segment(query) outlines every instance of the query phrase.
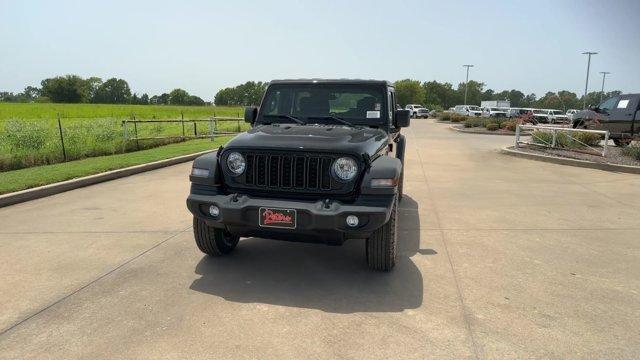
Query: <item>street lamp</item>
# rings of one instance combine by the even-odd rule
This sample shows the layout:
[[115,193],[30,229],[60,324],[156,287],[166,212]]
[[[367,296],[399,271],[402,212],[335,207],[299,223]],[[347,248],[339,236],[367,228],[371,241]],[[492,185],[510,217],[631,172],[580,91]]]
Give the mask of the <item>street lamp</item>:
[[586,101],[588,88],[589,76],[590,64],[590,60],[592,55],[599,54],[596,52],[584,52],[581,54],[585,55],[589,55],[588,56],[587,75],[586,76],[585,90],[583,100],[583,109],[586,109]]
[[467,103],[468,82],[469,74],[469,68],[474,66],[475,65],[468,64],[467,65],[463,65],[463,67],[466,67],[466,75],[465,88],[464,105],[468,104]]
[[607,74],[611,74],[610,72],[604,71],[603,72],[599,72],[603,75],[602,81],[602,85],[600,98],[600,102],[602,102],[604,93],[604,89],[605,79]]

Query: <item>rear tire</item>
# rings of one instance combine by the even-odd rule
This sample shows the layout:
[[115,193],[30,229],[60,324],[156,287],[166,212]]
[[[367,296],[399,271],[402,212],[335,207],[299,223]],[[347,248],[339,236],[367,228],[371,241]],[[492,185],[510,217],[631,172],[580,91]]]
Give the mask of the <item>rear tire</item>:
[[231,253],[236,247],[239,241],[239,237],[231,235],[225,230],[216,228],[209,226],[202,220],[195,217],[193,219],[193,227],[195,240],[198,247],[202,252],[210,256],[222,256]]
[[387,223],[376,230],[366,241],[366,259],[370,269],[382,271],[389,271],[395,266],[397,249],[397,225],[396,221],[397,211],[397,197],[393,203],[390,217]]

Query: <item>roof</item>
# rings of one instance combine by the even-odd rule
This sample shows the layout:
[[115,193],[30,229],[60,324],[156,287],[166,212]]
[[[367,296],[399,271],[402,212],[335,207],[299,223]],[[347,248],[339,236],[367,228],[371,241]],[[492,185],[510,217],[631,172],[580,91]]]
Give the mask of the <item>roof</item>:
[[269,84],[305,84],[309,83],[332,84],[354,84],[375,85],[379,85],[394,86],[389,82],[384,80],[362,79],[328,79],[310,78],[308,79],[288,79],[272,80]]

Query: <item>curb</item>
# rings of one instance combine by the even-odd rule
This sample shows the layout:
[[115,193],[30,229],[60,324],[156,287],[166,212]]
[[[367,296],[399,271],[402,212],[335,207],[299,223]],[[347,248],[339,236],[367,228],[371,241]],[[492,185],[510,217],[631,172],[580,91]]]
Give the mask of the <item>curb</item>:
[[[449,128],[449,129],[462,133],[480,135],[484,135],[505,136],[515,136],[515,132],[513,133],[509,133],[489,132],[490,131],[484,132],[469,131],[462,128],[458,128],[453,125],[452,124]],[[531,134],[526,132],[521,132],[521,136],[528,136]]]
[[194,160],[199,156],[217,150],[208,150],[200,152],[157,161],[110,171],[42,186],[1,195],[0,196],[0,208],[53,195],[87,186],[149,171]]
[[640,174],[640,167],[636,166],[622,165],[606,163],[600,163],[583,160],[558,157],[553,156],[528,153],[516,150],[512,147],[504,147],[499,151],[503,154],[528,159],[551,163],[585,168],[589,168],[606,171],[637,174]]

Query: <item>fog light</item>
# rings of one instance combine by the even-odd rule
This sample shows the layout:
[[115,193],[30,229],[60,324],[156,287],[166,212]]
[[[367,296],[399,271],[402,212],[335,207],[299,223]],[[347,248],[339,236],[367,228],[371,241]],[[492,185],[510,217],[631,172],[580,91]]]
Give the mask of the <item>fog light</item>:
[[209,214],[213,217],[218,217],[220,212],[219,208],[217,206],[213,205],[212,204],[209,208]]
[[355,227],[358,226],[359,222],[359,220],[357,216],[353,215],[349,215],[348,217],[347,215],[346,221],[347,225],[351,227]]

